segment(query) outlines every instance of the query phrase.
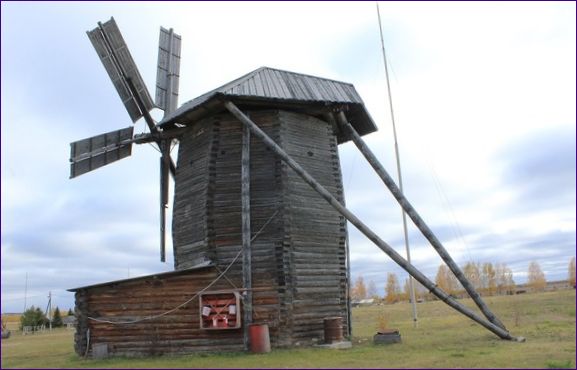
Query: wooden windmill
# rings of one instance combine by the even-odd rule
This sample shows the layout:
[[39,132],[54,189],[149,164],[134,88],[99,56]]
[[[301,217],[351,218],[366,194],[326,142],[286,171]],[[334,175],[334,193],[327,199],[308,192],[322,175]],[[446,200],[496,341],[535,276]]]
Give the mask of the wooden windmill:
[[[417,280],[443,301],[504,339],[514,339],[488,308],[443,247],[362,140],[361,136],[376,131],[376,126],[352,84],[303,74],[262,67],[190,101],[174,110],[178,84],[178,57],[180,53],[180,37],[162,29],[159,62],[158,104],[168,112],[157,125],[148,114],[152,104],[115,23],[111,20],[88,33],[133,120],[144,117],[152,133],[132,137],[132,127],[73,143],[71,178],[130,155],[131,143],[157,142],[161,149],[161,229],[164,240],[164,211],[167,200],[168,172],[173,173],[175,184],[172,233],[176,271],[70,289],[76,293],[77,330],[74,347],[79,354],[103,352],[116,355],[234,350],[247,349],[251,340],[248,329],[251,324],[268,325],[272,347],[309,345],[324,341],[323,320],[328,317],[343,318],[345,335],[351,335],[349,288],[349,266],[346,221],[350,222]],[[350,140],[355,143],[419,229],[431,243],[479,307],[486,319],[468,309],[439,288],[371,230],[345,206],[338,151],[338,145]],[[167,148],[174,139],[180,140],[177,164],[173,165]]]

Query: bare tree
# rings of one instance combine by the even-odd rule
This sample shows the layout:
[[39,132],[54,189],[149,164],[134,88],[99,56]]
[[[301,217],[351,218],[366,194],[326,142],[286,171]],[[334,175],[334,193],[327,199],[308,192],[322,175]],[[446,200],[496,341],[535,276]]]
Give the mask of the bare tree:
[[495,270],[497,287],[496,288],[497,294],[513,294],[515,286],[515,283],[513,279],[513,275],[511,269],[507,267],[506,263],[497,263],[495,266]]
[[[400,299],[407,301],[406,300],[410,301],[410,286],[409,279],[411,278],[406,278],[404,283],[403,290]],[[419,300],[418,299],[419,297],[420,296],[418,291],[415,287],[415,299]]]
[[372,280],[370,280],[368,285],[367,292],[367,297],[369,298],[378,299],[379,297],[376,286],[375,282]]
[[542,291],[545,289],[547,282],[544,274],[540,267],[539,262],[533,261],[529,264],[528,271],[528,280],[527,285],[535,291]]
[[399,297],[400,289],[397,277],[394,273],[388,273],[387,278],[387,280],[385,288],[385,301],[388,303],[393,303],[397,301]]
[[576,284],[576,260],[574,256],[570,261],[568,269],[568,282],[571,287],[575,288]]

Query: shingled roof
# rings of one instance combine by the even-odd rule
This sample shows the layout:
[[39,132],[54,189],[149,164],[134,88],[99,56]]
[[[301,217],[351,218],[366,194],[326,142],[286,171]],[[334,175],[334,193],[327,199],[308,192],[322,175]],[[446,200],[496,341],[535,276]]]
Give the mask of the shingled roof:
[[[362,135],[376,131],[376,126],[365,107],[363,102],[352,84],[313,76],[265,67],[262,67],[239,78],[183,104],[180,108],[165,117],[159,124],[163,127],[170,127],[175,123],[188,124],[200,119],[210,113],[222,108],[221,101],[227,99],[232,101],[239,105],[287,109],[315,115],[320,114],[332,106],[344,107],[347,111],[347,117],[356,130]],[[347,138],[340,137],[339,142],[347,141]]]

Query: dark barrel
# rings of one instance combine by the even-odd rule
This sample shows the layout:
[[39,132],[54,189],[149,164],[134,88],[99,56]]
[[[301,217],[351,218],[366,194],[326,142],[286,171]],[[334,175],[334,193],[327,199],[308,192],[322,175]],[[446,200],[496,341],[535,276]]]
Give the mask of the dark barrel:
[[324,319],[324,329],[325,343],[332,343],[336,342],[343,341],[343,325],[342,321],[343,321],[342,317],[329,317]]

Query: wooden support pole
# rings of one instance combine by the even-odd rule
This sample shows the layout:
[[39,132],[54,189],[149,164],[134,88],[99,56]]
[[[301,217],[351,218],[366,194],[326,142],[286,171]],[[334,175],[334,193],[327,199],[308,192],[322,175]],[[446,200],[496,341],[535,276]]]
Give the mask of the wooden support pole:
[[309,185],[323,198],[376,245],[388,255],[395,262],[429,290],[433,294],[453,308],[481,325],[503,339],[512,340],[522,340],[522,338],[518,339],[512,336],[509,332],[478,315],[439,288],[417,269],[409,263],[390,246],[377,235],[357,217],[340,203],[333,195],[320,184],[305,170],[296,162],[280,147],[253,122],[245,115],[230,101],[225,101],[223,106],[246,126],[250,128],[251,133],[258,138],[290,167]]
[[161,149],[162,156],[160,158],[160,259],[162,263],[166,261],[165,253],[166,255],[166,209],[168,205],[169,189],[169,174],[170,162],[169,149],[170,141],[159,141],[159,145]]
[[456,277],[487,319],[492,323],[503,329],[506,329],[500,320],[493,314],[472,285],[467,279],[461,270],[438,239],[403,194],[392,178],[387,172],[360,136],[348,121],[344,113],[341,110],[337,115],[337,120],[342,130],[351,137],[355,144],[391,192],[406,213],[411,219],[415,225],[427,239]]
[[251,228],[250,205],[250,140],[251,133],[248,126],[243,125],[242,130],[241,174],[241,185],[242,237],[243,261],[243,287],[245,290],[243,294],[244,300],[244,309],[243,313],[244,329],[244,344],[245,350],[249,350],[249,326],[252,322],[252,282],[251,249]]

